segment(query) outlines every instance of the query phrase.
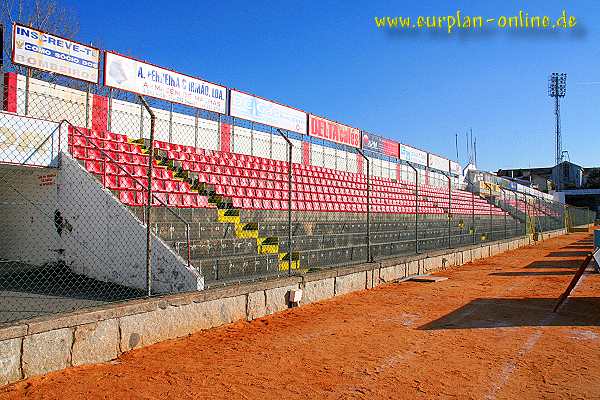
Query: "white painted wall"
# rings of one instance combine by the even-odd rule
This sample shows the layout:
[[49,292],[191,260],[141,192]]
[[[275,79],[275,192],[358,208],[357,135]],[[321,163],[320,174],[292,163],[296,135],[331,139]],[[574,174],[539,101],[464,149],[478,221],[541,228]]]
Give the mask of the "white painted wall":
[[[64,259],[74,272],[102,281],[117,283],[126,286],[141,289],[146,288],[145,255],[145,228],[135,216],[113,196],[111,192],[102,188],[98,180],[84,170],[82,166],[69,155],[63,153],[58,182],[57,201],[58,207],[72,227],[72,232],[63,234],[59,240],[60,244],[65,250]],[[153,285],[155,292],[161,293],[196,290],[202,290],[204,286],[203,279],[196,269],[187,267],[186,262],[157,237],[153,237],[152,259]]]
[[[57,206],[57,185],[58,169],[52,168],[40,168],[0,165],[0,213],[2,217],[0,225],[0,259],[9,260],[17,260],[36,265],[41,265],[47,262],[57,260],[57,253],[53,250],[60,248],[60,241],[54,225],[54,211]],[[51,182],[51,184],[42,184],[42,182]]]

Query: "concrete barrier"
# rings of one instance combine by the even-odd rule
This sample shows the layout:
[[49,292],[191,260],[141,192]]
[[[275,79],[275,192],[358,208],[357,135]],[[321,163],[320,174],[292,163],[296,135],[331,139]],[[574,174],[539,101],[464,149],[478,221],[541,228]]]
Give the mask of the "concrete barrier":
[[[347,267],[329,269],[300,276],[295,276],[202,291],[135,300],[125,303],[106,305],[66,314],[35,318],[8,327],[0,328],[0,385],[73,366],[110,361],[125,352],[165,340],[184,336],[192,333],[241,320],[252,320],[287,309],[289,290],[298,288],[303,289],[302,305],[370,288],[410,276],[465,264],[495,254],[529,245],[530,237],[523,237],[487,244],[390,259]],[[541,240],[565,234],[564,229],[540,235]]]

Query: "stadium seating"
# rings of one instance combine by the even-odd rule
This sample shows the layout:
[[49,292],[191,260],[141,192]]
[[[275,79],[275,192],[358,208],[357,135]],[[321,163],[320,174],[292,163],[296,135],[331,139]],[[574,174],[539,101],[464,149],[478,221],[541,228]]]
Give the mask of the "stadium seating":
[[[190,223],[190,252],[193,265],[202,270],[206,281],[222,281],[279,272],[287,269],[289,260],[286,217],[288,202],[288,166],[286,162],[246,155],[208,150],[159,141],[155,141],[153,155],[153,221],[156,232],[182,255],[187,253],[185,227],[172,214],[160,211],[163,205],[173,208]],[[414,204],[416,189],[413,183],[374,177],[370,179],[371,224],[371,253],[375,258],[414,252],[416,236],[422,251],[501,238],[507,235],[506,229],[521,230],[520,223],[509,216],[502,210],[481,197],[465,191],[421,184],[418,188],[418,203]],[[346,263],[367,261],[366,222],[364,218],[367,207],[367,184],[365,175],[300,164],[292,164],[293,188],[291,205],[294,212],[292,268],[318,268]],[[123,135],[79,128],[69,130],[69,147],[72,154],[127,206],[143,220],[142,207],[147,201],[146,180],[151,153],[146,140],[130,140]],[[415,216],[418,207],[418,231],[415,235]]]

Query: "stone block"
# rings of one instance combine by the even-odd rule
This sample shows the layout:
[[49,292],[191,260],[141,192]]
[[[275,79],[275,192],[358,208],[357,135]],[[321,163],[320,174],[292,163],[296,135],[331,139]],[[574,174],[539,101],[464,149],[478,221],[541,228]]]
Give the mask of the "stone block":
[[421,260],[415,260],[408,262],[406,265],[406,277],[411,276],[413,276],[421,273]]
[[145,346],[165,340],[180,337],[194,332],[219,326],[246,318],[246,295],[218,299],[185,305],[177,307],[167,306],[147,313],[131,315],[120,318],[121,335],[120,348],[122,352]]
[[357,272],[351,274],[335,277],[335,296],[342,295],[348,293],[367,289],[366,288],[366,272]]
[[119,344],[119,328],[117,319],[106,320],[75,327],[72,352],[72,363],[74,366],[97,363],[113,360],[118,356]]
[[14,338],[11,339],[0,341],[0,386],[2,386],[16,381],[22,378],[21,371],[21,348],[22,338]]
[[471,249],[471,256],[473,262],[482,258],[482,252],[481,247],[475,247]]
[[461,252],[462,253],[462,257],[463,265],[468,263],[472,262],[472,254],[471,249],[468,249]]
[[303,292],[303,296],[301,304],[306,304],[319,301],[330,298],[334,297],[334,290],[335,278],[327,278],[324,279],[306,282]]
[[289,294],[288,292],[292,289],[297,289],[299,285],[291,285],[287,286],[281,287],[265,290],[266,304],[266,314],[269,315],[277,312],[282,311],[288,308]]
[[380,271],[380,276],[381,282],[391,282],[398,279],[404,278],[406,273],[406,263],[400,263],[400,264],[388,266],[386,267],[382,267]]
[[247,313],[246,317],[248,321],[258,318],[262,317],[266,315],[266,304],[265,291],[261,290],[249,293],[248,292],[247,307]]
[[446,256],[435,256],[426,258],[422,260],[423,264],[423,269],[424,273],[427,273],[439,270],[442,268],[445,257]]
[[22,364],[23,374],[25,378],[45,374],[50,372],[67,368],[71,365],[71,348],[73,340],[73,333],[71,328],[64,328],[55,330],[39,333],[24,337],[23,342]]

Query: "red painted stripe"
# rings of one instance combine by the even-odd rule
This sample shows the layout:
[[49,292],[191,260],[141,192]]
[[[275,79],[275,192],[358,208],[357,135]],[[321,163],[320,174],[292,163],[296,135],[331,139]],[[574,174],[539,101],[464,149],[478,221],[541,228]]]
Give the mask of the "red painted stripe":
[[357,172],[359,175],[363,175],[364,174],[363,167],[363,158],[360,154],[356,153],[357,161]]
[[231,142],[231,124],[221,123],[220,128],[220,151],[225,152],[230,152],[231,150],[230,146]]
[[92,117],[92,129],[95,131],[103,132],[107,130],[108,106],[108,98],[94,94],[93,96]]
[[310,143],[308,142],[304,142],[303,140],[302,145],[302,164],[305,165],[310,165],[310,158],[311,150]]
[[399,181],[401,180],[401,166],[400,164],[396,164],[396,180]]
[[4,92],[4,99],[3,110],[10,112],[17,112],[17,74],[13,72],[9,72],[4,74],[4,85],[5,83]]

